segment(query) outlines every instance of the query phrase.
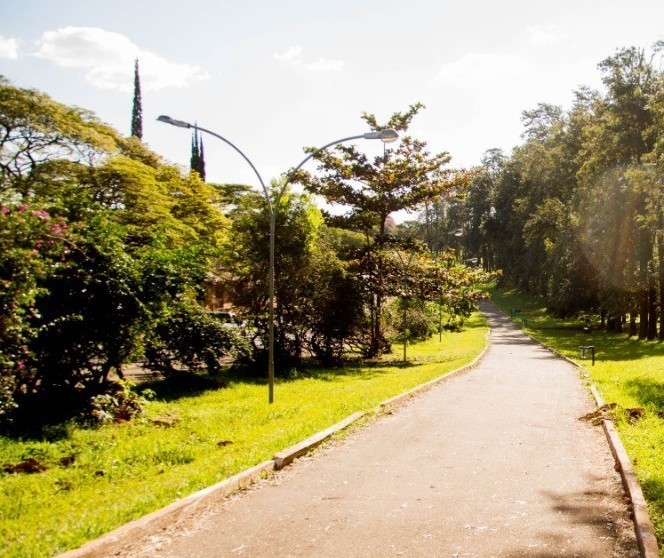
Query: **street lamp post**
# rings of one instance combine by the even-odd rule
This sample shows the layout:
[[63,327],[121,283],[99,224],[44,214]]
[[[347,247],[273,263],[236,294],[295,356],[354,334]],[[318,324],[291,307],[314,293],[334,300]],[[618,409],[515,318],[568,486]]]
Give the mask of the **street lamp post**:
[[270,405],[274,400],[274,310],[275,288],[275,246],[276,218],[281,199],[294,174],[307,162],[319,153],[332,146],[357,139],[378,139],[386,143],[398,140],[398,133],[392,129],[387,129],[350,136],[330,142],[312,152],[295,167],[286,173],[278,190],[273,204],[270,193],[257,169],[250,159],[234,144],[224,137],[208,129],[183,121],[175,119],[165,115],[160,115],[157,120],[177,127],[194,129],[206,133],[219,139],[238,152],[249,165],[258,179],[264,194],[270,216],[269,249],[269,330],[268,335],[269,339],[268,354],[268,386],[269,394],[268,398]]

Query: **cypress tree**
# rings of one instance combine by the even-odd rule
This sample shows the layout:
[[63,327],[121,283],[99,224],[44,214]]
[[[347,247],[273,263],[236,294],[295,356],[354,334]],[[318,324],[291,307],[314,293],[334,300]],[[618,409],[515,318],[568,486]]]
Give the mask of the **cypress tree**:
[[191,171],[196,171],[200,176],[203,181],[205,181],[205,167],[203,141],[201,134],[194,131],[192,135],[190,167]]
[[199,163],[198,137],[198,136],[195,130],[192,133],[191,147],[190,168],[191,171],[198,171]]
[[137,58],[135,61],[134,86],[134,93],[132,114],[131,127],[131,136],[136,137],[141,140],[143,135],[142,128],[142,107],[141,92],[139,74],[139,63]]
[[203,141],[202,137],[199,132],[198,142],[199,160],[199,168],[198,170],[202,180],[205,182],[206,175],[205,166],[204,152]]

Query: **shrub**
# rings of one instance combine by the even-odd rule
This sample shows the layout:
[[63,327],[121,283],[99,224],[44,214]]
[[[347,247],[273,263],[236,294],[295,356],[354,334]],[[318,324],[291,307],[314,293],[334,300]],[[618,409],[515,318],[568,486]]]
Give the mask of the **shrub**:
[[409,341],[418,340],[425,340],[431,336],[438,328],[438,318],[434,311],[434,305],[415,299],[410,299],[396,298],[388,305],[387,320],[388,331],[394,341],[398,340],[403,341],[405,335]]
[[118,381],[109,385],[104,393],[94,396],[90,399],[86,409],[80,416],[80,421],[87,424],[96,425],[112,422],[128,421],[142,413],[144,404],[155,394],[150,390],[143,390],[140,395],[132,391],[133,383],[126,381]]
[[325,273],[320,273],[313,295],[309,314],[310,322],[310,333],[309,342],[312,353],[326,365],[336,364],[341,361],[348,340],[361,330],[364,324],[364,319],[362,295],[358,281],[352,276],[345,273],[341,267],[327,269]]
[[223,322],[205,312],[201,307],[191,302],[181,302],[174,307],[173,311],[155,326],[146,347],[147,368],[167,374],[176,371],[179,366],[193,372],[205,371],[211,375],[221,372],[221,358],[229,354],[240,357],[248,352],[247,345],[236,325]]

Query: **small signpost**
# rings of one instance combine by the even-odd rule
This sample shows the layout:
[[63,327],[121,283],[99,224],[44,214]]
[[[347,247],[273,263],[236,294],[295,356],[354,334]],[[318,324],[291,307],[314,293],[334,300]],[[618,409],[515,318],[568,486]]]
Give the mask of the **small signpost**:
[[579,346],[581,360],[582,359],[586,359],[586,356],[589,351],[591,354],[592,360],[592,364],[594,367],[595,363],[595,346],[593,345],[588,345],[586,346]]

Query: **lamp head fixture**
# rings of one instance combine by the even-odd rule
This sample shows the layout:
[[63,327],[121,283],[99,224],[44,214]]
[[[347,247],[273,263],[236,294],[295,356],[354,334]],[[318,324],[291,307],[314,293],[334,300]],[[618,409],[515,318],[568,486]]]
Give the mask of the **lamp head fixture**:
[[399,136],[398,132],[393,129],[385,129],[377,131],[365,133],[363,136],[364,139],[379,139],[385,143],[389,143],[397,140]]
[[177,127],[186,128],[192,128],[193,126],[185,121],[177,120],[165,115],[160,115],[157,119],[158,121],[166,123]]

